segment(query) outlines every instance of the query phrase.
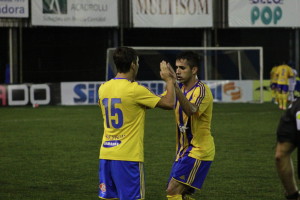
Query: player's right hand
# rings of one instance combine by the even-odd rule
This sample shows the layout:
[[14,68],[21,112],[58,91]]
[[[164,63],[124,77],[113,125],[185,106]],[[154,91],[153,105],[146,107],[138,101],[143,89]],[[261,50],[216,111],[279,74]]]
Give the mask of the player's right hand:
[[177,78],[177,77],[175,72],[173,68],[170,63],[167,63],[167,65],[170,75],[172,78],[172,80],[173,78],[175,82]]

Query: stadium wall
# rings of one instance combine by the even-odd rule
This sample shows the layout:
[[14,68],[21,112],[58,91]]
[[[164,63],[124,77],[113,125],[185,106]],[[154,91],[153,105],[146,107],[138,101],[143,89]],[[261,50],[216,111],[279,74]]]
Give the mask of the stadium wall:
[[[0,85],[0,107],[13,106],[28,106],[59,105],[73,106],[74,105],[96,105],[98,101],[98,87],[104,82],[60,82],[62,83],[26,84],[20,84]],[[259,102],[260,96],[260,86],[259,81],[248,80],[244,81],[234,80],[222,80],[214,81],[204,81],[211,89],[215,102],[226,102],[230,103],[239,102]],[[166,84],[162,81],[140,81],[139,83],[151,89],[155,94],[160,95],[164,90]],[[270,101],[271,99],[270,95],[269,80],[265,80],[263,88],[264,88],[264,102]]]

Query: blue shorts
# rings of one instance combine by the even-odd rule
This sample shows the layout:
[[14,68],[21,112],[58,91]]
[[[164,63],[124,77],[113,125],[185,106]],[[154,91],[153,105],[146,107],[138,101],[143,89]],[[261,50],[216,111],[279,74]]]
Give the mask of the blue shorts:
[[205,179],[208,173],[212,161],[202,161],[188,156],[184,156],[174,163],[171,172],[169,180],[174,179],[177,181],[196,189],[201,189]]
[[279,84],[277,85],[277,89],[279,92],[283,92],[287,93],[289,88],[288,85],[284,85]]
[[274,90],[277,88],[277,83],[271,83],[270,86],[271,89]]
[[106,160],[100,159],[99,162],[99,195],[98,195],[100,199],[112,199],[129,200],[133,200],[144,199],[145,195],[143,163],[139,162],[122,161],[110,160]]

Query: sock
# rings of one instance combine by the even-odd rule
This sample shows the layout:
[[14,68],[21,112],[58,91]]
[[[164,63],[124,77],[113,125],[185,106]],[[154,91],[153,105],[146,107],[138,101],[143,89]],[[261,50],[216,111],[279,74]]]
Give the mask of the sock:
[[278,93],[278,98],[279,108],[282,108],[283,106],[283,101],[282,94],[280,93]]
[[277,103],[279,103],[279,96],[280,94],[277,90],[275,93],[275,98]]
[[168,200],[182,200],[182,195],[167,195]]
[[276,99],[276,90],[271,90],[271,95],[272,99]]
[[289,94],[285,93],[283,95],[282,93],[282,98],[283,108],[286,108],[287,104],[287,99],[288,95]]

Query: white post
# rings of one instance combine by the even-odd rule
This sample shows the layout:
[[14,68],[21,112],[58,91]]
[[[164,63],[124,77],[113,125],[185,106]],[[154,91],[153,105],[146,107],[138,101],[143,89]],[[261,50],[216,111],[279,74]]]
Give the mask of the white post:
[[299,33],[299,28],[295,30],[295,68],[298,72],[299,73],[300,68],[299,64],[300,66],[299,52],[300,54],[299,47],[300,43],[299,41],[299,37],[300,31]]
[[263,87],[263,48],[260,48],[260,93],[261,97],[260,99],[260,103],[263,103],[264,102]]
[[238,52],[238,64],[239,76],[239,80],[242,80],[242,74],[241,69],[242,71],[241,66],[241,53],[239,49]]

